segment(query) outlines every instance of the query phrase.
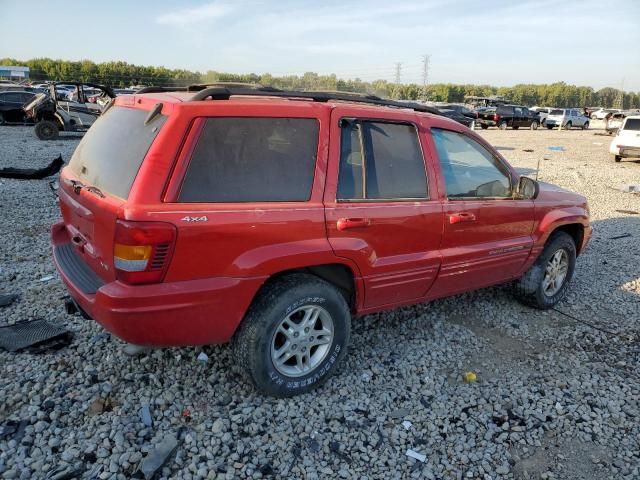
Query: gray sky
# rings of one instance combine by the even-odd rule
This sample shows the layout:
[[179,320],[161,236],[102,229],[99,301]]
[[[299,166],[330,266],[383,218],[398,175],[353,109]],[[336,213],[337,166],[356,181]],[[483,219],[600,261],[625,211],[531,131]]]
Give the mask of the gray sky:
[[207,71],[271,73],[275,75],[298,74],[310,71],[366,80],[395,79],[395,62],[402,62],[401,81],[422,83],[422,55],[431,54],[429,83],[450,82],[507,86],[519,83],[551,83],[557,81],[600,88],[604,86],[620,87],[623,80],[625,90],[640,91],[640,0],[535,1],[444,1],[440,0],[334,1],[282,0],[273,2],[253,0],[127,2],[116,0],[101,4],[80,2],[33,0],[26,3],[15,0],[0,0],[0,29],[3,33],[0,55],[26,59],[44,56],[71,60],[88,59],[98,62],[116,60],[139,64]]

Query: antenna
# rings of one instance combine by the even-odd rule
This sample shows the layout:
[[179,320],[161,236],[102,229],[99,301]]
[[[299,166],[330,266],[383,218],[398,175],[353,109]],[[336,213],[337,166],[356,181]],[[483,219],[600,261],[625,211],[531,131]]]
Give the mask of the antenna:
[[395,65],[395,82],[396,84],[400,84],[401,79],[401,75],[402,63],[400,62],[396,62]]

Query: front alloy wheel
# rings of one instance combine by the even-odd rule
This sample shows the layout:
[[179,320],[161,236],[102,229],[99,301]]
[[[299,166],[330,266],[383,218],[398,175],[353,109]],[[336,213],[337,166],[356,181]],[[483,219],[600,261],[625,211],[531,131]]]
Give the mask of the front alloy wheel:
[[572,237],[562,230],[552,233],[538,259],[520,279],[515,282],[514,293],[517,299],[526,305],[541,309],[548,309],[553,307],[565,296],[575,268],[576,254],[576,245]]
[[553,297],[562,287],[568,271],[569,266],[568,255],[564,249],[560,249],[554,253],[547,263],[545,274],[542,284],[544,294],[549,297]]

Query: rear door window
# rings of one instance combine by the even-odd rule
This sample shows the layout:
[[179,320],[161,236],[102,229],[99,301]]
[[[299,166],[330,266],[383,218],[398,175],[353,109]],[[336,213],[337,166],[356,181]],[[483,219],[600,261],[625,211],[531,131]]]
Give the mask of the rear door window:
[[179,196],[179,202],[208,203],[239,202],[281,202],[306,201],[310,198],[317,155],[319,124],[316,119],[300,118],[242,117],[219,117],[207,119],[192,155]]
[[353,120],[342,121],[342,135],[340,167],[337,195],[338,200],[383,200],[428,199],[428,192],[425,165],[416,127],[411,124]]
[[69,165],[71,169],[85,184],[97,187],[102,191],[123,199],[127,199],[129,192],[145,156],[167,117],[159,114],[145,126],[145,120],[150,112],[143,110],[114,106],[99,117],[85,135],[73,154]]

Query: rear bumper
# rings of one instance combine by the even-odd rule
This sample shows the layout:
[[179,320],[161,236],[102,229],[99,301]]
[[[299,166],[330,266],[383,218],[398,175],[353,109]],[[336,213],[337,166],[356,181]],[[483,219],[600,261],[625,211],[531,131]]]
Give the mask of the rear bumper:
[[498,124],[493,120],[479,119],[475,121],[479,124],[489,126],[495,126]]
[[[261,278],[214,278],[146,285],[127,285],[118,281],[98,284],[93,294],[87,287],[86,278],[77,273],[83,269],[77,262],[84,262],[81,258],[63,260],[62,252],[69,256],[69,241],[63,222],[52,226],[52,243],[56,267],[71,296],[86,313],[113,334],[129,343],[151,346],[178,346],[201,345],[226,342],[230,340],[241,321],[253,298],[265,279]],[[75,262],[77,268],[69,268]]]

